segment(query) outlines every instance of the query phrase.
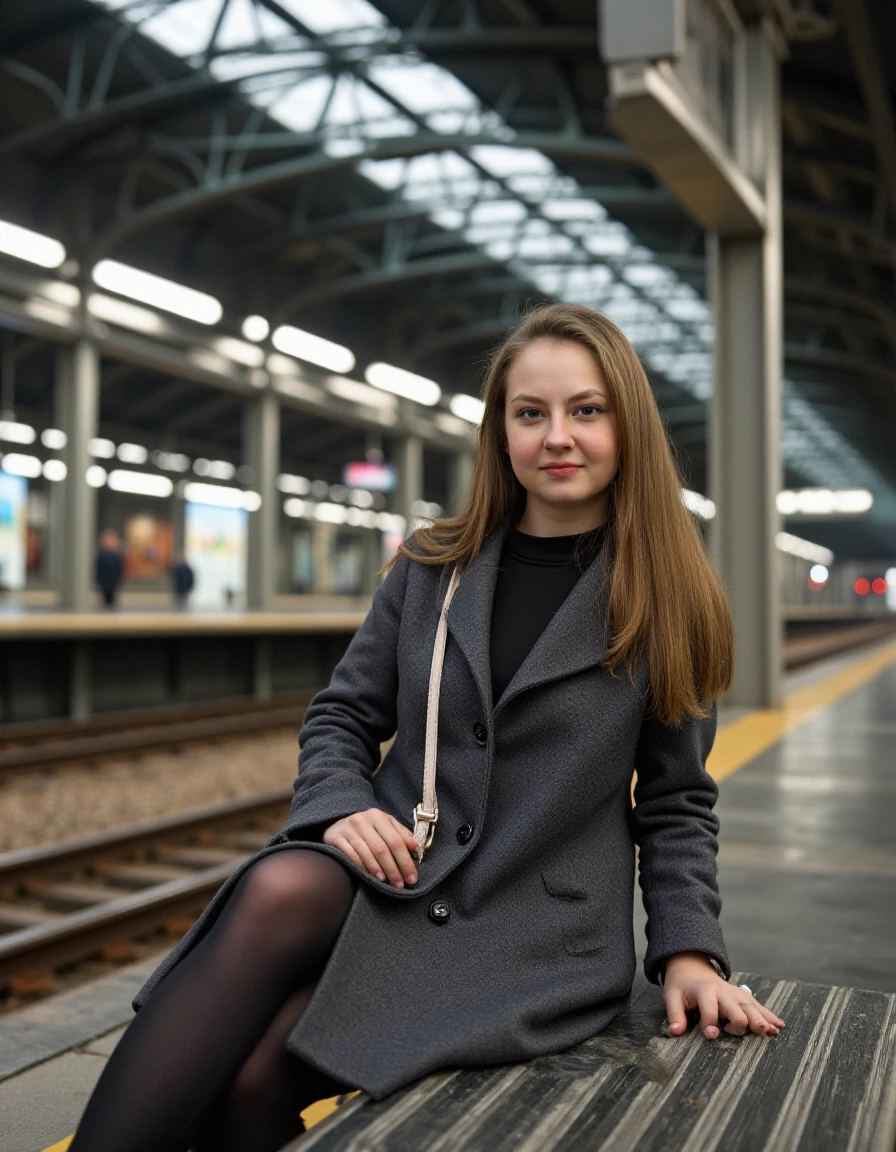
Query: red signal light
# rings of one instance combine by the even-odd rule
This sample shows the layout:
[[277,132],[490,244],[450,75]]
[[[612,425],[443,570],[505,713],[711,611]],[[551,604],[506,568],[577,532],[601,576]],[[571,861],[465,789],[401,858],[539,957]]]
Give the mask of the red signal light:
[[865,578],[860,578],[855,581],[854,590],[860,597],[868,594],[871,588],[870,582]]
[[878,595],[884,595],[887,589],[887,581],[883,578],[879,577],[874,579],[871,586],[873,592]]

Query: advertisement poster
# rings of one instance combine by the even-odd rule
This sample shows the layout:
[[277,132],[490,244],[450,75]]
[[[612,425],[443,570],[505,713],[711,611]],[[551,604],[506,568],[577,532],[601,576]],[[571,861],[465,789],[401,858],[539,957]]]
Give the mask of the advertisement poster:
[[340,535],[335,538],[332,554],[333,574],[333,592],[349,595],[361,595],[363,581],[363,544],[356,535]]
[[124,557],[126,580],[133,581],[160,582],[169,580],[172,561],[172,526],[170,521],[157,519],[147,514],[130,516],[125,522],[124,533]]
[[0,472],[0,591],[24,588],[26,565],[26,517],[27,483],[25,478]]
[[313,590],[314,582],[314,570],[311,532],[308,528],[300,528],[295,531],[293,538],[292,589],[297,593],[309,593]]
[[243,605],[246,585],[247,539],[248,513],[244,510],[186,502],[186,555],[195,577],[195,585],[190,604],[195,607],[220,609]]

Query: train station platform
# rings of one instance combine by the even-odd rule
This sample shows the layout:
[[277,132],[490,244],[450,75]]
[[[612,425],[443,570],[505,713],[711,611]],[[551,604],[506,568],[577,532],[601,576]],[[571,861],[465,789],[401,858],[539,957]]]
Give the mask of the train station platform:
[[[717,811],[721,820],[719,875],[724,902],[722,923],[733,967],[768,979],[896,993],[896,929],[891,912],[896,865],[896,644],[891,639],[787,675],[784,707],[767,711],[721,708],[720,728],[708,767],[721,786]],[[61,1152],[107,1056],[130,1017],[130,998],[156,960],[152,958],[0,1019],[0,1152]],[[829,1051],[862,1031],[861,998],[847,997],[823,1041]],[[811,1029],[780,1034],[775,1045],[803,1044],[808,1052],[822,1042]],[[841,1146],[822,1139],[812,1144],[813,1152],[836,1152]],[[643,951],[643,914],[636,900],[636,935]],[[802,1067],[803,1052],[793,1052],[794,1065]]]

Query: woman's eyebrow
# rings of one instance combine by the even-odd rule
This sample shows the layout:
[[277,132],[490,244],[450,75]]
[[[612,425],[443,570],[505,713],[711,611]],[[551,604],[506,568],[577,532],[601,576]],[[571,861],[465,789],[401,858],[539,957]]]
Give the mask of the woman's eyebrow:
[[[568,403],[593,397],[603,398],[602,393],[596,390],[592,389],[574,395],[568,398]],[[544,403],[543,399],[534,395],[528,394],[517,394],[511,401],[511,403],[522,401]]]

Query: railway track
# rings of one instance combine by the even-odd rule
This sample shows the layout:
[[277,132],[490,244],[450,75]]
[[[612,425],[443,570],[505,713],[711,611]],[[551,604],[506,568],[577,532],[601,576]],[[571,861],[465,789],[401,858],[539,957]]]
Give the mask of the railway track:
[[200,741],[216,740],[226,736],[289,727],[298,733],[305,710],[314,690],[304,690],[261,701],[239,698],[195,705],[179,705],[107,714],[83,721],[61,720],[6,724],[0,730],[0,779],[6,773],[89,761],[112,755],[133,754]]
[[55,845],[22,850],[0,856],[0,993],[11,990],[22,978],[45,982],[47,992],[53,990],[50,974],[105,952],[127,960],[129,942],[156,934],[181,935],[189,921],[199,914],[219,887],[247,856],[259,850],[281,826],[293,794],[290,787]]

